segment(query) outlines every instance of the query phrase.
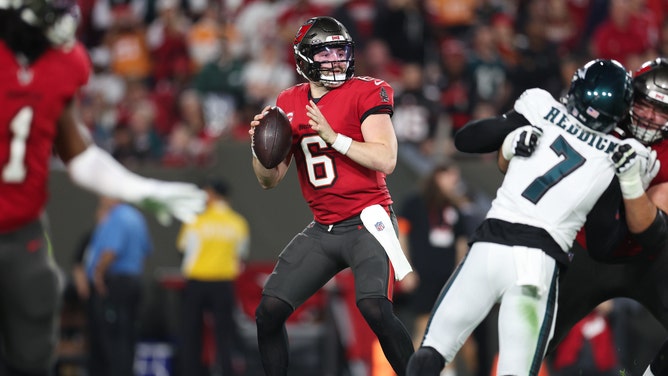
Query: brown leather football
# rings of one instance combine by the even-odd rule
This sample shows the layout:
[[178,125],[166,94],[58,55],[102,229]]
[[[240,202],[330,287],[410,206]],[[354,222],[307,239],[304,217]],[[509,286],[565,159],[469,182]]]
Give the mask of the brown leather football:
[[279,163],[285,159],[291,147],[292,141],[292,132],[290,122],[283,110],[278,106],[271,107],[260,121],[260,125],[255,128],[253,139],[253,149],[258,159],[263,166],[268,169],[276,167]]

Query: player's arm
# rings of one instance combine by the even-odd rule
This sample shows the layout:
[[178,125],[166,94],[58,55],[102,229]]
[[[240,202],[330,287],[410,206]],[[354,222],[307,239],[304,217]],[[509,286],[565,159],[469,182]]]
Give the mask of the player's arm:
[[[642,149],[634,149],[630,141],[625,141],[618,145],[610,157],[614,165],[622,194],[626,216],[626,220],[629,230],[647,251],[656,251],[664,247],[668,237],[666,219],[664,214],[645,191],[641,171],[641,165],[638,153]],[[658,171],[658,166],[648,161],[645,168]],[[663,199],[656,195],[655,199],[659,202]],[[655,175],[657,172],[649,172]]]
[[292,152],[289,152],[285,159],[275,167],[271,169],[268,169],[263,166],[256,157],[253,157],[252,164],[254,172],[260,184],[263,189],[270,189],[276,186],[282,181],[286,174],[292,159]]
[[500,149],[506,136],[517,128],[530,123],[524,116],[512,110],[500,116],[482,119],[469,122],[455,134],[454,142],[457,149],[462,152],[471,153],[487,153],[494,152]]
[[649,198],[657,207],[663,211],[668,213],[668,181],[667,183],[663,183],[655,185],[647,189],[647,194]]
[[340,153],[345,155],[357,163],[367,168],[389,174],[393,172],[396,166],[398,147],[398,143],[390,115],[378,113],[367,116],[361,124],[361,129],[364,141],[362,142],[352,140],[349,136],[335,132],[315,103],[311,101],[306,107],[309,118],[309,124],[327,144]]
[[588,215],[584,226],[586,237],[586,248],[591,257],[596,260],[603,262],[612,261],[614,251],[615,251],[628,234],[628,230],[621,207],[621,192],[619,184],[616,178],[611,181],[609,186],[599,198]]
[[60,115],[58,122],[58,131],[55,140],[56,151],[67,167],[69,175],[73,182],[82,187],[100,195],[121,199],[127,202],[139,205],[154,212],[161,223],[168,224],[172,216],[182,221],[187,222],[195,218],[196,214],[204,209],[206,194],[193,184],[180,182],[169,182],[146,178],[133,173],[125,168],[106,152],[94,145],[90,139],[87,131],[78,119],[75,101],[71,100]]
[[388,174],[392,173],[396,167],[398,148],[398,143],[391,119],[388,114],[374,114],[367,117],[362,123],[361,128],[364,141],[362,142],[353,141],[346,155],[354,161],[365,167]]
[[505,173],[507,170],[511,159],[516,156],[523,157],[528,157],[532,155],[538,144],[543,132],[540,127],[529,125],[525,125],[514,130],[507,134],[499,150],[497,157],[497,163],[501,172]]
[[[284,160],[275,167],[270,169],[265,168],[260,162],[257,157],[253,154],[252,163],[253,170],[260,185],[264,189],[270,189],[275,187],[282,181],[286,174],[290,165],[292,158],[292,152],[290,151]],[[272,106],[266,106],[260,113],[256,114],[250,124],[249,135],[253,137],[256,127],[260,125],[260,121],[264,116],[264,115]]]

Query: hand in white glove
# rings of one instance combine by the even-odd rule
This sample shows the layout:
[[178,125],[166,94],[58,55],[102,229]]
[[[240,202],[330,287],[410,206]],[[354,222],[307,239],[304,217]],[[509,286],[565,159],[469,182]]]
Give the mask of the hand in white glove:
[[[645,153],[648,149],[633,140],[623,140],[615,147],[614,151],[609,157],[612,162],[621,187],[622,194],[625,199],[633,199],[641,196],[644,192],[643,183],[641,177],[642,160],[644,159],[646,164],[649,153]],[[639,144],[641,148],[637,150]],[[647,154],[647,156],[638,154]]]
[[637,140],[629,138],[631,139],[625,139],[623,142],[632,146],[638,155],[640,166],[640,175],[642,182],[643,189],[647,189],[651,182],[658,173],[661,165],[660,161],[657,158],[657,153],[648,146],[644,145]]
[[205,192],[193,184],[181,182],[169,182],[157,180],[152,180],[152,189],[141,199],[136,204],[143,209],[153,213],[160,224],[167,226],[171,224],[172,217],[185,223],[193,221],[198,213],[204,210],[207,196]]
[[539,127],[531,125],[526,125],[516,129],[507,135],[502,145],[501,151],[505,160],[510,160],[513,156],[528,157],[533,153],[543,133],[542,129]]
[[656,151],[651,149],[652,148],[647,147],[649,154],[647,158],[641,160],[641,177],[643,189],[647,189],[652,181],[657,175],[659,171],[661,166],[661,162],[657,159],[657,155]]

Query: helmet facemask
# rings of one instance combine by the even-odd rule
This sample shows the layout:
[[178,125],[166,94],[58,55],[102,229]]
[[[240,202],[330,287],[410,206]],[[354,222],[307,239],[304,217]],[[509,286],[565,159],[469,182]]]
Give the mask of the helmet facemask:
[[14,0],[12,4],[17,11],[22,20],[27,24],[42,30],[44,34],[53,45],[60,46],[64,46],[73,43],[76,39],[75,35],[80,17],[80,11],[75,1],[69,0]]
[[646,145],[651,144],[665,137],[668,133],[668,106],[643,98],[636,97],[630,111],[630,120],[628,127],[634,138]]
[[635,72],[633,80],[634,90],[634,99],[633,104],[630,110],[630,121],[628,125],[628,129],[633,135],[637,139],[646,145],[656,142],[664,138],[668,133],[668,61],[664,58],[658,58],[651,61],[646,62]]

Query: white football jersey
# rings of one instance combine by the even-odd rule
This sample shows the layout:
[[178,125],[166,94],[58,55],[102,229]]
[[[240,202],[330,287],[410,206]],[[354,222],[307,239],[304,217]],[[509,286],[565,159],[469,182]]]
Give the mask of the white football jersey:
[[495,218],[509,222],[524,224],[545,229],[565,252],[571,247],[577,233],[583,225],[590,210],[609,185],[615,174],[614,167],[608,157],[613,151],[619,140],[613,136],[594,131],[580,124],[567,114],[567,108],[542,89],[531,89],[524,92],[515,102],[514,110],[524,116],[532,125],[538,126],[544,130],[536,149],[530,157],[512,157],[506,175],[489,212],[486,218]]

